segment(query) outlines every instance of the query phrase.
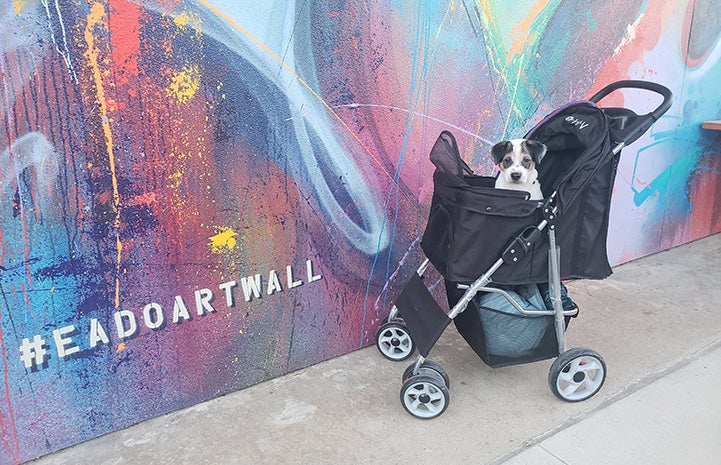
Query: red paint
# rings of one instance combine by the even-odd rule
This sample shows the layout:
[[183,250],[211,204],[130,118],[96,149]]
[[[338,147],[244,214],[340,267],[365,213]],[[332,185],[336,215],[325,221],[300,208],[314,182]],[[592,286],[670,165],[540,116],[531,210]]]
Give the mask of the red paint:
[[719,177],[721,170],[721,156],[717,153],[712,153],[703,158],[694,172],[689,179],[689,198],[693,200],[693,207],[691,211],[689,220],[691,231],[689,238],[685,238],[684,242],[697,239],[721,232],[721,216],[719,206],[721,202],[721,181]]
[[137,77],[139,72],[138,59],[140,52],[140,28],[141,6],[128,0],[112,0],[109,2],[110,12],[108,19],[108,27],[110,31],[111,56],[115,71],[114,76],[116,85],[121,86],[126,85],[131,77]]

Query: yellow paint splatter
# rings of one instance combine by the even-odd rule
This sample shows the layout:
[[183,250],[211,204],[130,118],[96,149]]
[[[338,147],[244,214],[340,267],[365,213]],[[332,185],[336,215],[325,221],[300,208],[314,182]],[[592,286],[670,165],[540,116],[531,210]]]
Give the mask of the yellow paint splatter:
[[186,104],[194,97],[200,86],[200,73],[197,65],[183,67],[185,68],[176,72],[171,76],[169,85],[166,89],[166,92],[169,97],[174,98],[181,104]]
[[219,233],[209,238],[210,242],[211,250],[214,253],[221,253],[223,248],[226,247],[229,249],[233,249],[236,244],[236,239],[237,233],[230,228],[220,228]]
[[183,28],[187,27],[187,26],[190,21],[190,16],[185,12],[183,12],[177,16],[173,19],[174,22],[178,27]]
[[202,19],[198,14],[189,13],[184,11],[172,19],[178,28],[185,29],[189,26],[198,29],[202,20]]
[[116,350],[116,353],[119,353],[127,349],[127,344],[123,342],[119,344]]
[[172,182],[167,186],[172,189],[176,189],[181,185],[182,181],[182,173],[178,172],[177,172],[169,174],[168,176],[168,180]]
[[19,14],[22,9],[29,4],[29,0],[14,0],[14,10],[15,14]]

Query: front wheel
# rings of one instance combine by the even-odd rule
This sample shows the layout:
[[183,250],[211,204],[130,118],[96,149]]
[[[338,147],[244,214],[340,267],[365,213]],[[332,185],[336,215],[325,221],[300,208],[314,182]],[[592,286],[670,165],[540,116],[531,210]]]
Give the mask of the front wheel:
[[604,383],[606,374],[606,366],[602,357],[596,352],[590,349],[582,348],[574,348],[563,353],[555,360],[550,368],[548,382],[552,392],[560,399],[570,402],[578,402],[586,400],[596,394],[601,388]]
[[417,418],[424,419],[432,419],[442,414],[446,409],[450,401],[450,395],[448,390],[442,380],[434,376],[417,375],[411,377],[405,381],[401,389],[400,396],[401,402],[406,410],[412,415]]

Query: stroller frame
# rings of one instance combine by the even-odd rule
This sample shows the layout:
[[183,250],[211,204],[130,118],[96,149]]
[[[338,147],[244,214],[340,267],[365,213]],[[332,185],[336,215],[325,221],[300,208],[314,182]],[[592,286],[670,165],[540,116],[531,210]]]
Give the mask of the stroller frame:
[[[544,218],[534,226],[528,227],[515,235],[496,260],[477,278],[468,284],[451,283],[463,293],[446,315],[423,284],[419,284],[431,263],[431,258],[426,258],[418,268],[390,311],[376,336],[376,344],[381,353],[390,360],[399,361],[407,359],[418,346],[419,354],[415,362],[404,371],[400,402],[410,414],[418,418],[429,419],[439,416],[448,407],[450,380],[443,368],[427,359],[429,352],[450,323],[466,310],[478,293],[492,293],[500,295],[524,317],[552,317],[557,349],[556,358],[549,372],[549,386],[556,397],[569,402],[583,401],[595,395],[605,382],[606,366],[602,357],[592,349],[578,348],[567,350],[565,334],[568,318],[578,315],[578,308],[564,309],[561,291],[560,247],[557,243],[556,231],[559,208],[557,204],[558,191],[554,190],[546,199],[538,202]],[[548,281],[551,309],[541,310],[528,310],[504,289],[490,286],[497,271],[505,264],[512,265],[520,261],[543,235],[545,230],[548,238]],[[604,114],[616,124],[615,145],[611,150],[612,157],[618,156],[623,148],[640,137],[670,107],[672,96],[668,89],[658,84],[642,81],[619,81],[606,87],[588,100],[594,104],[615,90],[629,87],[653,91],[663,96],[664,100],[653,112],[640,116],[624,108],[605,109]],[[474,174],[466,164],[462,171]],[[399,306],[413,310],[401,312]],[[549,358],[545,355],[530,361]]]

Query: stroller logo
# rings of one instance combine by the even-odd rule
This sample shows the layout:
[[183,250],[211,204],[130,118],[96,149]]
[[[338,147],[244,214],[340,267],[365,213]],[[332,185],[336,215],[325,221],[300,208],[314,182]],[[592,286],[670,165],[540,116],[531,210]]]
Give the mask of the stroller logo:
[[570,116],[566,117],[565,121],[571,123],[571,124],[579,129],[579,131],[583,129],[589,125],[586,121],[579,119],[574,116]]

